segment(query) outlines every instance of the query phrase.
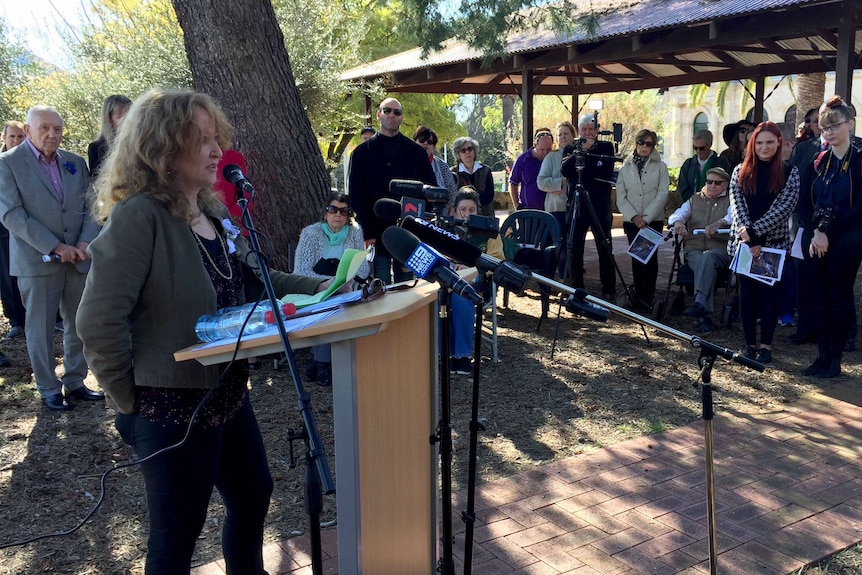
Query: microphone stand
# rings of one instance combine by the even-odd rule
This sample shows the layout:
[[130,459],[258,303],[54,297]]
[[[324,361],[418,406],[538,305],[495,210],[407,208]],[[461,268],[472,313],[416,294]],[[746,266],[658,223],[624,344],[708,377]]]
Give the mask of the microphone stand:
[[[533,278],[539,282],[563,293],[567,293],[581,302],[585,301],[605,308],[638,323],[643,327],[650,326],[678,339],[689,342],[693,348],[700,350],[698,361],[702,386],[702,417],[704,422],[705,459],[710,562],[711,575],[717,575],[717,531],[715,515],[715,502],[714,465],[712,425],[714,415],[713,402],[713,388],[711,384],[711,371],[716,358],[720,356],[761,372],[766,368],[763,364],[747,358],[738,353],[710,342],[697,335],[690,335],[590,295],[584,289],[575,289],[545,277],[533,274]],[[698,387],[698,382],[694,382],[694,388]]]
[[[276,311],[276,324],[282,345],[296,389],[302,421],[303,429],[298,436],[304,439],[306,444],[306,481],[305,485],[306,509],[309,515],[309,527],[312,544],[312,572],[316,575],[322,575],[323,571],[319,516],[322,506],[322,499],[319,495],[321,487],[326,495],[335,494],[335,487],[327,461],[324,447],[312,415],[310,395],[304,388],[280,313]],[[236,185],[237,203],[241,207],[243,224],[249,232],[249,237],[259,268],[260,276],[265,288],[272,310],[280,310],[280,304],[276,297],[270,276],[268,265],[262,253],[256,230],[248,209],[248,201],[242,188]]]
[[451,291],[441,286],[438,290],[438,306],[440,334],[440,389],[440,417],[435,434],[430,437],[430,443],[439,445],[441,464],[442,533],[443,555],[438,561],[437,572],[446,575],[454,575],[452,508],[452,446],[450,368],[450,331]]
[[[464,575],[471,575],[472,569],[473,536],[476,516],[475,511],[475,495],[477,468],[477,455],[478,433],[486,428],[478,421],[479,399],[480,365],[482,338],[483,310],[483,304],[477,303],[475,309],[476,317],[474,339],[474,360],[472,391],[469,447],[466,509],[462,511],[461,518],[465,525],[464,568]],[[479,269],[480,274],[485,273]]]

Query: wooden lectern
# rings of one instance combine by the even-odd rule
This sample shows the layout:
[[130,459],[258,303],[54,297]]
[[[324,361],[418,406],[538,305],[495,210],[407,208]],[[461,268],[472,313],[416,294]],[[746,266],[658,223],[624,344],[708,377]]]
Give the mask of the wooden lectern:
[[[438,554],[437,511],[437,448],[429,442],[437,426],[437,349],[436,285],[423,282],[412,290],[386,293],[377,300],[347,307],[344,311],[304,330],[288,334],[293,349],[332,342],[333,384],[339,571],[341,575],[391,575],[435,573]],[[195,360],[207,365],[231,360],[235,344],[200,349],[200,345],[176,352],[176,361]],[[241,342],[238,358],[283,352],[278,334]]]

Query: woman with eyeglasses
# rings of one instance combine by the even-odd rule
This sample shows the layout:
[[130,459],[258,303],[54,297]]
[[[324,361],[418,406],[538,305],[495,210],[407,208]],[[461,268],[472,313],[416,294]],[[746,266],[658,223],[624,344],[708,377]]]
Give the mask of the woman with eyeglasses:
[[722,133],[723,139],[728,148],[722,152],[719,156],[728,166],[732,170],[743,161],[751,132],[754,128],[755,124],[747,120],[741,120],[733,124],[725,125]]
[[[301,232],[295,255],[295,273],[303,276],[326,279],[332,278],[336,273],[338,264],[346,249],[365,249],[362,228],[353,221],[353,212],[351,208],[349,195],[334,190],[330,193],[326,206],[323,211],[323,219],[304,228]],[[308,381],[316,381],[318,385],[326,387],[332,384],[331,348],[329,344],[312,346],[313,361],[307,366],[305,374]],[[364,278],[370,274],[368,262],[362,264],[357,275]]]
[[862,258],[862,151],[851,145],[851,137],[855,132],[855,112],[840,96],[834,96],[828,100],[819,117],[821,135],[829,145],[829,149],[819,153],[803,172],[799,209],[803,254],[803,274],[814,282],[811,292],[818,348],[817,358],[801,373],[820,378],[832,378],[840,375],[842,354],[855,317],[854,298],[854,284]]
[[441,158],[436,155],[436,146],[438,142],[438,136],[433,130],[425,126],[418,126],[412,139],[423,148],[427,153],[433,171],[436,178],[437,186],[443,188],[447,189],[449,193],[448,198],[447,207],[450,211],[454,209],[454,200],[457,190],[454,176],[450,170],[449,165]]
[[[663,226],[665,210],[669,192],[669,175],[667,166],[656,149],[657,139],[656,133],[644,128],[635,135],[636,147],[619,172],[616,185],[617,194],[616,198],[617,206],[623,217],[623,228],[630,245],[642,228],[650,227],[661,234]],[[632,270],[635,295],[635,306],[647,311],[651,309],[655,292],[658,269],[658,259],[654,256],[645,264],[632,258]]]
[[481,203],[478,214],[493,217],[495,216],[493,205],[495,191],[491,169],[477,161],[480,150],[478,142],[474,139],[469,137],[462,137],[455,140],[453,144],[453,150],[459,163],[451,169],[456,181],[457,189],[470,185],[479,195]]
[[[788,221],[799,197],[799,175],[796,168],[783,161],[781,155],[782,133],[775,123],[767,121],[757,125],[748,144],[744,161],[734,170],[730,185],[731,204],[733,219],[728,250],[732,261],[743,242],[747,245],[756,264],[764,247],[788,251],[791,247]],[[771,286],[739,273],[740,312],[746,344],[743,356],[765,363],[771,363],[773,338],[778,319],[779,286]],[[760,319],[760,344],[757,343],[757,324]]]

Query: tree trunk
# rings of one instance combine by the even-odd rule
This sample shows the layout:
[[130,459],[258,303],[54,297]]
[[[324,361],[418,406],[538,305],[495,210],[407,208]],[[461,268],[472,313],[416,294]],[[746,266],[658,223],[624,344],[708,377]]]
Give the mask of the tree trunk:
[[321,207],[330,188],[328,175],[311,126],[299,97],[284,40],[270,0],[172,0],[179,23],[183,30],[186,50],[196,91],[210,94],[219,102],[236,128],[234,146],[246,156],[250,179],[256,186],[254,217],[255,226],[270,238],[274,248],[273,268],[288,269],[288,244],[297,241],[302,227],[320,219]]
[[803,121],[805,117],[805,113],[812,108],[819,108],[825,100],[825,87],[826,77],[825,73],[813,73],[811,74],[801,74],[797,76],[796,87],[797,111],[797,117],[796,121],[797,125]]

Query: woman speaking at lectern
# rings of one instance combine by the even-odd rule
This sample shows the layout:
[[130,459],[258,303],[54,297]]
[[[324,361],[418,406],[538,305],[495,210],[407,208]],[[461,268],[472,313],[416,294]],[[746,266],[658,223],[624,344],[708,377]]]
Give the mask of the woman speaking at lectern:
[[[175,362],[172,353],[196,343],[195,326],[198,316],[245,302],[241,273],[249,247],[213,190],[222,143],[231,141],[232,127],[211,97],[193,92],[152,90],[134,102],[120,128],[96,185],[95,216],[105,226],[89,248],[93,262],[78,312],[78,327],[89,365],[117,413],[115,423],[124,441],[142,458],[182,441],[182,445],[141,463],[146,489],[150,524],[145,573],[149,575],[188,575],[195,544],[205,519],[213,486],[222,494],[226,512],[221,540],[228,573],[263,575],[262,546],[264,522],[273,485],[260,432],[249,401],[246,360],[235,361],[220,378],[226,366],[203,366],[194,361]],[[327,286],[322,280],[274,271],[270,274],[277,294],[312,293]],[[214,390],[189,424],[205,393],[215,385]]]

